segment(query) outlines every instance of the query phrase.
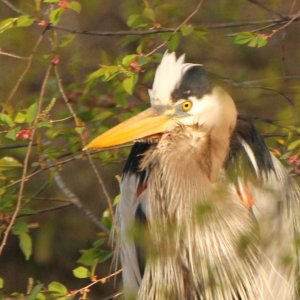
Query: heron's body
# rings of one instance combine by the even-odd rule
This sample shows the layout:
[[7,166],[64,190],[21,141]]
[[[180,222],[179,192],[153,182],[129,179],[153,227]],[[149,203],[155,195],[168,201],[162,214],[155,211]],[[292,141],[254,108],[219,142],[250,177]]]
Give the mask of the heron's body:
[[[136,143],[125,167],[121,185],[121,199],[117,211],[118,218],[117,233],[119,240],[118,247],[123,269],[124,292],[126,296],[141,299],[194,299],[217,300],[237,299],[241,300],[296,299],[296,284],[298,260],[294,243],[298,234],[299,189],[281,165],[268,151],[262,139],[248,121],[237,117],[236,109],[232,99],[222,88],[210,85],[201,66],[183,63],[183,57],[176,61],[174,54],[166,54],[156,74],[153,88],[150,94],[153,108],[125,123],[131,139],[144,138],[143,142]],[[118,126],[110,132],[108,139],[121,140]],[[91,147],[101,147],[104,142],[102,136],[91,143]],[[139,131],[142,124],[146,134]],[[141,234],[132,234],[137,231]]]

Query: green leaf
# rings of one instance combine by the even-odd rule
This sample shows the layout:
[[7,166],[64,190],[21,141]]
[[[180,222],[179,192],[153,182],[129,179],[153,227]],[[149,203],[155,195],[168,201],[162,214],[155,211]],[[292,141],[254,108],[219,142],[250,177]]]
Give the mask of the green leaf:
[[237,44],[248,44],[253,38],[253,33],[249,32],[242,32],[240,33],[235,37],[234,42]]
[[17,27],[27,27],[31,26],[34,22],[35,19],[32,17],[27,15],[23,15],[23,16],[18,17],[16,24]]
[[85,267],[80,266],[76,268],[73,271],[73,275],[77,278],[87,278],[91,276],[91,274],[89,270]]
[[180,29],[181,32],[183,36],[186,36],[192,33],[194,29],[192,25],[185,25],[185,24],[181,26]]
[[6,170],[10,170],[14,168],[18,168],[22,167],[22,165],[19,161],[14,158],[9,156],[5,156],[5,157],[0,158],[0,169],[1,171]]
[[132,28],[143,28],[148,27],[148,23],[144,18],[144,17],[138,14],[133,14],[131,15],[130,15],[127,21],[127,25]]
[[26,114],[22,113],[23,112],[18,112],[15,118],[14,117],[14,122],[19,123],[24,123],[26,120]]
[[21,128],[22,127],[18,126],[17,127],[10,130],[6,133],[5,137],[8,139],[10,139],[15,141],[16,139],[17,134],[20,130]]
[[27,223],[23,221],[19,220],[15,223],[15,224],[12,229],[12,233],[15,235],[21,235],[28,232],[28,230]]
[[39,284],[35,286],[32,290],[30,294],[27,299],[28,300],[36,300],[38,295],[40,292],[43,286],[42,284]]
[[136,60],[137,56],[136,54],[132,54],[125,56],[122,60],[122,64],[125,66],[129,66],[131,62]]
[[111,258],[113,254],[112,251],[102,250],[100,250],[99,253],[99,262],[101,263],[106,261],[110,258]]
[[20,247],[24,255],[26,260],[30,260],[29,259],[32,253],[32,240],[29,234],[27,233],[23,233],[19,235],[20,245]]
[[51,12],[49,16],[49,18],[52,24],[57,25],[60,20],[61,16],[64,11],[65,10],[61,7],[58,8],[52,11]]
[[298,140],[296,140],[289,144],[288,146],[288,150],[294,150],[298,147],[300,147],[300,139]]
[[133,92],[133,91],[138,79],[138,76],[135,74],[134,74],[129,77],[125,78],[122,83],[122,85],[124,89],[127,93],[131,95]]
[[139,55],[137,60],[140,66],[142,66],[148,63],[149,63],[150,59],[150,58],[143,55]]
[[70,34],[66,36],[62,41],[59,46],[60,47],[62,48],[68,45],[75,39],[76,35],[72,34]]
[[57,3],[61,0],[44,0],[44,3]]
[[4,282],[3,278],[0,277],[0,288],[1,290],[4,286]]
[[252,47],[256,47],[257,43],[257,39],[258,41],[257,37],[253,37],[248,44],[248,46],[254,48]]
[[52,128],[53,126],[53,125],[50,121],[46,120],[44,120],[42,121],[37,124],[37,128]]
[[30,125],[33,122],[36,117],[37,111],[37,103],[33,103],[28,109],[26,115],[26,120]]
[[142,14],[144,17],[152,21],[153,22],[155,22],[155,14],[153,10],[154,9],[152,9],[148,7],[146,8],[145,8]]
[[6,191],[6,189],[2,187],[0,187],[0,196],[2,196]]
[[0,124],[6,125],[11,127],[12,125],[13,127],[14,123],[12,119],[9,115],[2,113],[0,113]]
[[268,40],[265,38],[263,38],[259,36],[258,35],[257,48],[260,48],[264,46],[268,43]]
[[[46,298],[45,294],[40,292],[41,293],[37,293],[39,294],[37,295],[35,300],[46,300]],[[69,300],[71,300],[70,298]]]
[[81,5],[80,3],[76,1],[73,1],[68,3],[68,7],[78,13],[82,12],[81,11]]
[[235,38],[234,42],[237,44],[246,44],[250,47],[255,47],[259,48],[265,46],[267,43],[267,38],[259,34],[250,32],[240,32]]
[[103,80],[106,81],[110,80],[116,76],[119,72],[120,70],[118,66],[110,66],[102,65],[101,68],[94,72],[89,75],[87,79],[87,82],[92,82],[97,79],[101,77],[104,77]]
[[179,40],[179,35],[177,34],[173,34],[171,38],[169,42],[168,40],[167,46],[170,51],[175,51],[177,48],[179,44],[180,38]]
[[105,110],[107,111],[103,111],[97,114],[97,115],[92,119],[96,121],[97,120],[101,120],[101,121],[105,120],[113,115],[113,112],[109,110]]
[[86,266],[92,266],[96,263],[98,262],[98,250],[94,248],[93,248],[86,250],[82,250],[82,253],[80,257],[77,261],[78,263],[83,264]]
[[60,296],[64,296],[68,294],[68,290],[67,289],[64,285],[59,282],[55,281],[51,282],[48,286],[48,289],[49,291],[54,293]]
[[114,206],[119,203],[120,199],[120,194],[119,194],[114,198],[113,205]]
[[76,127],[75,130],[77,133],[82,134],[84,130],[84,127]]
[[4,32],[9,29],[13,28],[18,18],[10,18],[6,19],[0,22],[0,34]]

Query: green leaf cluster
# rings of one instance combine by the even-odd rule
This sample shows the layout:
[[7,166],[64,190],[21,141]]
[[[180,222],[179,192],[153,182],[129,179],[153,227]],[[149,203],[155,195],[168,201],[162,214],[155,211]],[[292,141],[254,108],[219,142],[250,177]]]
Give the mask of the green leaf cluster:
[[268,44],[266,43],[268,42],[266,37],[260,34],[255,33],[251,32],[242,32],[238,34],[237,34],[234,40],[235,43],[237,44],[246,45],[253,48],[259,48],[263,47]]

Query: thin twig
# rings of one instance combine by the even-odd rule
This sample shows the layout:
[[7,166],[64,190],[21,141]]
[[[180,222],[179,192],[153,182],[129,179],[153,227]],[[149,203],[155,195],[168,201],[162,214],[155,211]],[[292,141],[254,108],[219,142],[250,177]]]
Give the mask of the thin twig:
[[289,21],[280,27],[272,31],[272,32],[269,36],[268,34],[268,38],[270,38],[274,36],[275,34],[284,29],[290,25],[299,17],[300,17],[300,9]]
[[28,213],[20,214],[17,216],[18,218],[23,217],[35,215],[37,215],[41,214],[55,211],[70,207],[71,206],[73,206],[73,203],[68,203],[66,204],[57,206],[44,209],[39,210],[33,213]]
[[[86,152],[90,164],[96,176],[98,182],[102,190],[107,202],[112,217],[114,220],[114,214],[112,200],[110,197],[103,180],[89,152]],[[78,128],[82,127],[82,125],[79,120],[65,92],[58,70],[57,66],[54,66],[54,69],[58,87],[63,99],[73,118],[76,126]],[[84,140],[83,136],[79,131],[80,140],[81,138],[82,147],[84,148],[86,144]]]
[[[120,36],[141,36],[146,35],[166,33],[170,32],[174,32],[177,28],[164,28],[145,30],[129,30],[102,32],[104,31],[98,31],[78,30],[50,24],[49,29],[60,31],[68,32],[74,34],[83,35],[87,35],[103,37]],[[293,22],[300,20],[300,17],[291,14],[284,17],[284,19],[282,18],[249,21],[237,22],[231,22],[211,24],[203,24],[202,28],[203,27],[209,30],[214,30],[230,28],[243,27],[262,25],[266,25],[268,27],[262,27],[265,28],[274,27],[280,25],[288,23],[292,19],[294,18]]]
[[284,75],[286,76],[276,77],[264,78],[260,79],[244,81],[237,81],[230,79],[228,80],[230,81],[234,82],[232,83],[234,84],[246,86],[250,86],[263,83],[266,82],[276,81],[283,80],[283,81],[288,80],[295,80],[300,79],[300,75]]
[[50,202],[55,202],[70,203],[70,201],[62,198],[49,197],[35,196],[28,196],[27,198],[31,200],[40,200]]
[[[25,67],[25,68],[21,74],[14,87],[8,97],[6,101],[6,103],[9,103],[12,99],[16,93],[20,85],[27,73],[31,67],[33,59],[33,58],[38,47],[42,41],[44,36],[45,31],[43,31],[41,35],[39,35],[37,42],[36,42],[30,55],[28,58],[28,61]],[[4,1],[6,0],[1,0]]]
[[27,13],[23,11],[18,8],[9,2],[10,1],[5,0],[1,0],[1,2],[5,4],[7,6],[12,10],[15,12],[19,13],[17,14],[21,14],[23,15]]
[[159,45],[151,51],[144,56],[150,56],[166,45],[172,38],[180,29],[182,26],[189,22],[192,17],[199,11],[204,1],[205,0],[200,0],[197,5],[195,9],[193,10],[191,14],[186,17],[182,23],[178,25],[168,39],[164,42]]
[[[280,137],[289,137],[290,135],[291,134],[283,133],[265,133],[261,135],[265,138]],[[300,137],[300,133],[298,134],[293,134],[293,137]]]
[[8,225],[4,233],[2,241],[0,247],[0,255],[1,255],[5,246],[10,232],[14,224],[20,210],[23,196],[23,193],[25,185],[29,163],[29,160],[31,152],[35,134],[37,126],[38,121],[38,117],[42,109],[42,104],[46,88],[46,84],[48,80],[52,67],[51,63],[47,69],[43,80],[38,101],[38,106],[37,113],[35,119],[33,123],[32,133],[32,137],[28,145],[28,146],[25,158],[24,157],[23,170],[21,180],[16,206],[14,212]]
[[120,296],[123,295],[123,292],[118,292],[114,294],[100,299],[101,300],[110,300],[115,299],[115,298]]
[[[85,207],[84,206],[80,200],[75,194],[75,193],[70,190],[66,185],[61,176],[58,170],[55,174],[54,179],[57,185],[60,189],[73,205],[74,205],[82,212],[101,230],[108,234],[109,234],[109,230],[104,226],[92,212]],[[49,163],[47,160],[47,164]]]
[[280,95],[282,98],[286,99],[288,103],[292,106],[295,106],[293,99],[286,95],[287,94],[283,92],[270,87],[258,86],[246,86],[240,85],[235,87],[249,89],[249,88],[254,89],[259,89],[269,91],[276,94]]
[[[11,149],[24,148],[28,147],[28,143],[24,144],[18,144],[6,145],[0,146],[0,150],[7,150]],[[37,144],[38,143],[33,143],[32,147],[33,146],[36,146]]]
[[17,59],[24,60],[29,60],[29,57],[27,57],[21,56],[6,52],[3,52],[0,48],[0,55],[1,55]]
[[[55,168],[60,167],[68,163],[78,159],[78,154],[76,154],[71,157],[64,159],[52,164],[53,165],[46,166],[42,168],[38,169],[25,177],[26,181],[27,181],[33,177],[47,170]],[[91,155],[94,154],[100,153],[106,151],[114,150],[123,148],[127,147],[132,146],[133,143],[129,143],[124,145],[111,147],[104,149],[98,150],[91,153]],[[10,183],[3,187],[4,188],[6,189],[12,187],[21,182],[21,179],[20,179]]]
[[173,32],[175,28],[164,28],[145,30],[128,30],[114,31],[110,32],[110,31],[106,32],[102,31],[95,31],[79,30],[67,28],[60,26],[50,24],[48,29],[50,29],[67,32],[74,34],[82,35],[99,36],[103,37],[122,36],[140,36],[154,34],[158,34],[162,33]]
[[122,272],[122,269],[120,269],[115,272],[108,275],[108,276],[97,279],[92,282],[86,286],[80,289],[73,291],[72,290],[69,294],[69,296],[74,296],[79,293],[83,292],[88,289],[94,285],[98,283],[104,283],[109,279],[113,277],[114,277]]
[[260,1],[254,0],[247,0],[250,2],[256,5],[270,13],[274,14],[283,19],[284,19],[284,16],[276,11],[273,10],[268,7],[262,3],[258,2]]

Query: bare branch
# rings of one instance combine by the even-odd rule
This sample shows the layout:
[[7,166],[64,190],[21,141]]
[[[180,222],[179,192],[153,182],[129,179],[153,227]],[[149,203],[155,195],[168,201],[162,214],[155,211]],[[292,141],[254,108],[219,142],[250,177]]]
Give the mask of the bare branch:
[[[57,66],[54,66],[54,69],[57,82],[59,90],[65,103],[69,110],[74,120],[75,124],[77,128],[82,127],[82,125],[79,120],[64,90],[63,84],[59,74]],[[86,152],[90,164],[95,174],[99,184],[102,190],[107,202],[111,215],[114,220],[114,214],[112,200],[110,197],[103,180],[98,170],[95,165],[91,156],[89,152]],[[82,133],[77,133],[79,134],[83,148],[84,148],[86,144],[83,137]]]
[[156,52],[158,50],[165,46],[172,38],[180,29],[182,26],[189,22],[189,21],[200,9],[204,1],[205,0],[200,0],[197,5],[195,9],[193,10],[191,14],[186,17],[183,22],[176,27],[173,32],[167,40],[159,45],[151,51],[144,56],[150,56]]
[[2,4],[3,3],[12,10],[17,13],[21,14],[25,14],[27,13],[23,11],[18,8],[9,2],[10,1],[5,0],[1,0]]
[[[74,205],[81,211],[101,230],[109,234],[109,230],[104,226],[92,212],[85,207],[84,206],[80,200],[75,194],[75,193],[70,190],[66,185],[61,176],[58,170],[55,174],[54,179],[57,185],[60,189],[73,205]],[[49,161],[47,161],[48,165]]]
[[[107,32],[82,30],[72,29],[60,26],[55,26],[50,23],[49,28],[50,29],[67,32],[74,34],[83,35],[87,35],[103,37],[120,36],[141,36],[155,34],[165,33],[170,32],[174,32],[177,28],[164,28],[145,30],[127,30]],[[204,24],[203,27],[210,30],[214,30],[230,28],[243,27],[262,25],[266,25],[262,28],[268,28],[277,26],[282,25],[288,23],[292,18],[294,23],[295,22],[300,20],[299,16],[292,14],[284,17],[262,20],[247,21],[239,22],[231,22],[211,24]]]
[[[11,149],[24,148],[28,147],[28,143],[24,144],[18,144],[6,145],[0,146],[0,150],[7,150]],[[34,143],[33,144],[32,146],[36,146],[38,144]]]
[[155,34],[170,32],[172,32],[176,29],[172,28],[164,28],[145,30],[124,30],[120,31],[108,32],[91,31],[81,30],[71,29],[60,26],[50,24],[48,29],[50,29],[67,32],[74,34],[84,35],[97,36],[105,37],[120,36],[128,36],[135,35],[139,36]]
[[[55,168],[60,167],[68,163],[78,159],[78,153],[70,157],[59,161],[48,166],[38,169],[25,177],[26,181],[27,181],[33,177],[47,170]],[[96,154],[99,153],[106,151],[109,151],[119,149],[127,147],[132,146],[133,143],[130,143],[119,146],[116,146],[91,152],[90,155]],[[16,185],[17,184],[18,184],[23,180],[19,179],[10,183],[3,187],[4,188],[6,189]]]
[[[25,77],[27,73],[31,67],[34,55],[37,49],[41,42],[42,42],[45,31],[43,31],[43,32],[39,37],[33,48],[33,49],[29,57],[28,56],[28,61],[25,67],[25,68],[21,74],[14,87],[8,97],[6,101],[8,103],[10,102],[15,95],[20,85]],[[4,1],[6,0],[1,0]]]
[[258,2],[260,1],[254,0],[247,0],[250,2],[256,5],[270,13],[274,14],[283,19],[284,19],[284,16],[276,11],[273,10],[268,7],[262,3]]
[[41,214],[55,211],[70,207],[71,205],[72,207],[73,203],[68,203],[66,204],[65,204],[57,206],[44,209],[39,210],[33,213],[28,213],[20,214],[17,216],[18,218],[23,217],[35,215],[37,215]]
[[273,31],[269,36],[268,34],[268,38],[270,38],[280,31],[284,29],[293,23],[296,19],[300,17],[300,9],[291,19],[280,27],[274,30]]
[[0,47],[0,55],[1,55],[17,59],[24,60],[29,60],[30,58],[31,57],[27,57],[16,55],[11,53],[5,52],[2,51]]
[[50,73],[52,69],[52,65],[50,64],[47,69],[42,84],[38,101],[38,106],[37,113],[35,119],[33,123],[32,133],[32,137],[28,145],[26,155],[24,159],[22,177],[16,205],[14,212],[8,225],[4,233],[3,238],[1,242],[0,249],[0,255],[1,255],[5,246],[10,232],[14,224],[20,210],[23,196],[23,193],[27,176],[27,172],[29,164],[29,160],[32,148],[34,138],[37,126],[38,121],[38,117],[42,109],[42,104],[46,88],[46,84],[48,80]]
[[[100,283],[105,284],[107,280],[116,276],[122,272],[122,269],[119,269],[119,270],[104,277],[98,279],[94,279],[91,283],[84,287],[80,289],[73,291],[72,290],[69,294],[69,296],[74,296],[79,293],[81,293],[87,290],[94,285]],[[120,295],[119,292],[118,295]],[[114,295],[115,297],[117,296],[115,295]]]

